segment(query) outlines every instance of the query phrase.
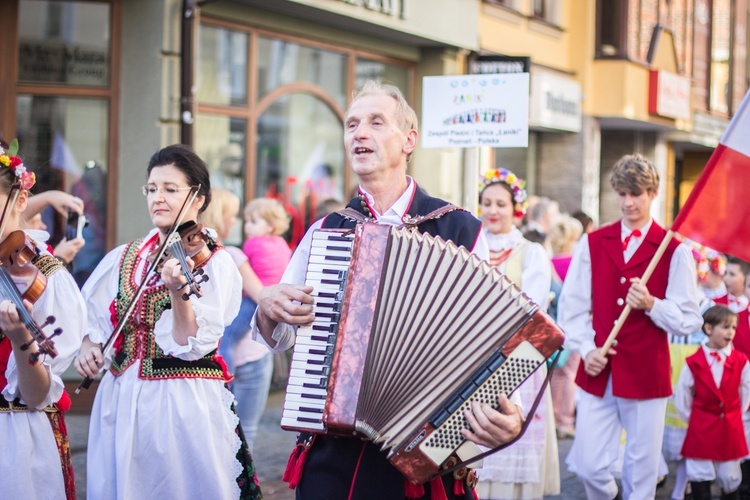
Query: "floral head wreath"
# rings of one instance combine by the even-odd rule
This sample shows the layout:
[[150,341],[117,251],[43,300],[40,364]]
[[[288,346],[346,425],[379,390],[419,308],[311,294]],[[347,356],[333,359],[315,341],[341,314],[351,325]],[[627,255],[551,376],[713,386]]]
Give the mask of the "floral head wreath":
[[0,145],[0,168],[5,167],[10,168],[19,182],[22,189],[30,189],[36,182],[35,173],[27,171],[27,170],[20,157],[16,155],[18,148],[18,143],[17,139],[13,139],[7,151]]
[[719,252],[710,248],[706,248],[706,256],[708,263],[709,269],[719,276],[724,276],[726,272],[726,268],[727,262],[726,256]]
[[696,264],[698,281],[703,283],[707,278],[708,272],[711,271],[720,276],[724,275],[726,271],[726,257],[719,252],[710,248],[706,247],[695,241],[685,238],[684,241],[690,248]]
[[527,194],[525,187],[526,184],[524,180],[518,177],[512,172],[503,168],[490,170],[483,175],[479,184],[480,196],[487,187],[494,184],[502,183],[510,187],[513,194],[514,210],[514,216],[519,218],[525,215],[528,207]]

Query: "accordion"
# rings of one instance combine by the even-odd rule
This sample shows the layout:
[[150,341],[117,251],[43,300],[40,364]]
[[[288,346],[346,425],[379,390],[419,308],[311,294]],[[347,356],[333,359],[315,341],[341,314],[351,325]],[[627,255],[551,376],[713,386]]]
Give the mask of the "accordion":
[[442,465],[454,452],[462,462],[480,454],[479,447],[464,439],[459,430],[469,427],[463,415],[474,400],[497,408],[497,397],[502,391],[509,395],[563,344],[563,334],[557,326],[505,276],[462,247],[433,236],[398,227],[365,222],[350,230],[320,230],[314,231],[305,284],[313,287],[315,321],[311,326],[299,327],[293,353],[281,424],[286,430],[364,437],[379,445],[394,466],[414,483],[422,483],[436,475]]

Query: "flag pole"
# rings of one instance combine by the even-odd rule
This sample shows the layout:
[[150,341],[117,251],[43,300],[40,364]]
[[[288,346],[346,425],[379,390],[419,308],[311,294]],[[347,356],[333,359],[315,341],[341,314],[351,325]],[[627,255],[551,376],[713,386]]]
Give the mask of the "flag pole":
[[[653,256],[647,268],[641,278],[640,283],[645,286],[656,266],[665,252],[668,245],[675,233],[670,228],[667,232],[656,252]],[[605,342],[601,348],[600,353],[602,356],[606,356],[632,309],[631,305],[626,305],[616,322]]]

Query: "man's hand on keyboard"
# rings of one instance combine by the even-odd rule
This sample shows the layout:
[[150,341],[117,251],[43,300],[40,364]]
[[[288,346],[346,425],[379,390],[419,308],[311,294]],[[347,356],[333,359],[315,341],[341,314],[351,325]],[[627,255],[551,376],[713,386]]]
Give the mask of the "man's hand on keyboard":
[[264,287],[260,292],[259,297],[258,309],[256,313],[256,325],[263,336],[271,346],[276,343],[270,338],[277,324],[282,323],[293,325],[306,325],[312,323],[314,319],[313,308],[314,299],[311,295],[312,287],[301,285],[278,284]]

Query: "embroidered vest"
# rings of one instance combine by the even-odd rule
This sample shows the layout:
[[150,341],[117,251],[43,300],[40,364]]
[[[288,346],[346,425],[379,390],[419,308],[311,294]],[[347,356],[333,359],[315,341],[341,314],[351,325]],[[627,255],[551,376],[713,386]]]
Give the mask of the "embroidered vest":
[[[139,379],[152,380],[178,378],[202,378],[228,380],[232,378],[216,358],[216,350],[197,360],[188,361],[165,354],[155,341],[154,326],[161,317],[164,310],[171,308],[170,294],[164,284],[157,286],[147,286],[140,297],[138,305],[125,326],[115,348],[115,352],[110,369],[115,376],[120,375],[137,360],[141,360]],[[143,240],[139,239],[127,245],[121,259],[118,292],[114,304],[113,324],[120,320],[131,302],[138,288],[135,276],[141,260],[139,250]],[[200,264],[205,265],[210,258]]]
[[[5,375],[10,355],[12,355],[12,346],[10,340],[0,331],[0,392],[5,389],[7,382]],[[43,275],[47,277],[64,268],[60,261],[51,255],[44,254],[36,257],[32,260],[32,264],[36,266]]]
[[[463,246],[470,251],[474,248],[481,228],[481,222],[467,211],[457,210],[439,218],[426,221],[418,226],[418,231],[440,237],[445,240],[453,241],[457,246]],[[412,217],[420,215],[425,215],[447,204],[445,201],[431,197],[417,185],[415,193],[406,214]],[[322,228],[348,228],[355,227],[356,222],[333,212],[324,219]],[[353,198],[346,207],[366,215],[358,198]]]
[[[624,398],[643,399],[667,397],[672,394],[669,348],[666,332],[660,328],[641,310],[632,310],[618,336],[617,354],[609,357],[609,362],[601,373],[594,378],[586,374],[582,363],[579,368],[575,384],[591,394],[602,397],[611,373],[613,395]],[[642,276],[655,252],[667,232],[654,222],[638,249],[628,262],[624,262],[621,239],[621,222],[616,222],[588,235],[592,270],[592,313],[596,347],[602,346],[623,309],[631,278]],[[671,258],[679,243],[673,237],[648,282],[648,289],[653,296],[661,299],[665,298]]]
[[687,432],[681,453],[686,458],[720,461],[738,460],[748,455],[748,450],[744,434],[740,396],[740,388],[743,369],[748,358],[736,348],[725,361],[723,372],[719,388],[715,382],[703,348],[699,348],[697,352],[686,359],[686,365],[693,373],[695,393]]

